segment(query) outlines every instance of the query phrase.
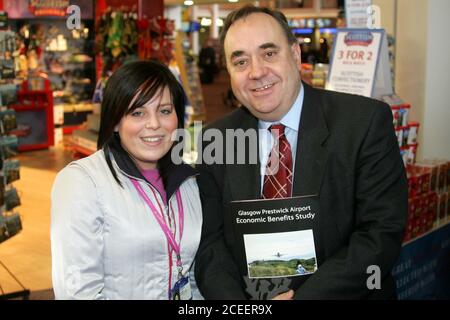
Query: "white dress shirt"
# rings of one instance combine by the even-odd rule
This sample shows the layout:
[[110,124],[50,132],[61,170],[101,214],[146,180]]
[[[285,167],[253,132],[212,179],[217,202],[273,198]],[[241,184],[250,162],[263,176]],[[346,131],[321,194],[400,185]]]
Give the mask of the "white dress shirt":
[[268,159],[274,143],[273,137],[269,129],[271,125],[280,123],[285,126],[285,135],[291,147],[293,164],[292,171],[294,175],[297,144],[297,140],[300,121],[304,97],[304,90],[302,85],[299,92],[299,93],[293,105],[285,116],[279,121],[273,122],[269,122],[261,120],[258,121],[259,154],[261,179],[261,194],[263,188],[264,178]]

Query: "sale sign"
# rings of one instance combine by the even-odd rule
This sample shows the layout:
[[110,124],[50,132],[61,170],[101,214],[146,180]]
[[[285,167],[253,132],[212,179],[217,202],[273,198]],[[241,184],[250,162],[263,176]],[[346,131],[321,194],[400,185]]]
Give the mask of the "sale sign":
[[360,29],[341,29],[337,31],[332,60],[326,89],[336,91],[372,97],[392,93],[392,82],[390,76],[390,68],[388,59],[387,42],[385,34],[383,30]]
[[348,28],[366,28],[370,18],[369,14],[368,9],[371,5],[372,1],[370,0],[345,0],[345,13],[347,25]]

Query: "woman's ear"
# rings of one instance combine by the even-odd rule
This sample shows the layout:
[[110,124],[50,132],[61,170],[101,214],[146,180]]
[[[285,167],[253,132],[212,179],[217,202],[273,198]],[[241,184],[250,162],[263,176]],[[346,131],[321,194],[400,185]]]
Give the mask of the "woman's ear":
[[114,132],[117,133],[119,132],[119,125],[116,125],[114,128]]

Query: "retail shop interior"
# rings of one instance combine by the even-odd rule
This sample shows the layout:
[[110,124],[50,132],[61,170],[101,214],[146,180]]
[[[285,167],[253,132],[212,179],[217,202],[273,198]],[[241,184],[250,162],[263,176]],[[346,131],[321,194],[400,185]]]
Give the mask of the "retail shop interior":
[[[219,38],[225,17],[230,11],[253,1],[188,1],[166,0],[148,1],[82,0],[48,1],[2,0],[0,7],[0,299],[53,299],[51,272],[50,231],[50,191],[56,174],[71,161],[91,155],[96,151],[103,92],[108,79],[115,70],[129,61],[155,59],[169,66],[184,88],[187,100],[183,126],[194,136],[200,128],[241,107],[232,90]],[[431,112],[442,112],[428,99],[418,100],[414,92],[421,91],[427,97],[427,86],[406,88],[412,77],[421,78],[420,83],[431,80],[424,73],[412,72],[407,78],[402,64],[412,61],[403,58],[407,49],[400,47],[407,44],[398,15],[410,13],[401,0],[395,1],[397,10],[385,1],[371,1],[375,5],[392,13],[392,23],[384,17],[377,29],[383,30],[379,38],[366,26],[351,26],[344,0],[266,1],[257,2],[284,12],[301,49],[301,77],[304,82],[316,88],[325,89],[342,88],[342,78],[333,76],[341,62],[348,72],[359,73],[351,64],[340,61],[338,35],[346,31],[345,42],[350,41],[355,32],[367,42],[379,41],[373,72],[368,76],[374,84],[367,96],[387,102],[391,107],[394,127],[408,179],[408,220],[403,242],[405,252],[424,241],[430,241],[438,233],[443,240],[433,249],[438,257],[449,251],[442,243],[450,240],[450,149],[448,144],[442,144],[450,135],[448,125],[437,128],[429,121]],[[428,259],[436,259],[435,267],[429,267],[428,260],[412,267],[415,256],[405,254],[394,269],[400,298],[435,298],[433,288],[426,287],[427,297],[411,289],[415,280],[408,272],[434,272],[444,263],[434,256]],[[183,155],[185,162],[193,166],[198,155],[197,145],[193,143],[191,149]],[[389,90],[379,95],[377,90],[388,83]],[[448,121],[449,112],[440,115]],[[449,294],[450,282],[444,291]],[[71,12],[69,5],[78,8]],[[436,23],[428,20],[423,24]],[[432,114],[433,119],[441,116]]]

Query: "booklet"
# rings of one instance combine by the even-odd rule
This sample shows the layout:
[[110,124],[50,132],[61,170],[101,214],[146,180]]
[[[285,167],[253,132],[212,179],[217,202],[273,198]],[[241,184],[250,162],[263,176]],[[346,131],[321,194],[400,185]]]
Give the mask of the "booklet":
[[319,262],[316,255],[316,244],[314,232],[317,227],[319,211],[318,196],[303,196],[280,199],[262,199],[231,202],[231,211],[236,241],[235,258],[247,286],[246,290],[251,299],[256,299],[260,300],[271,299],[277,295],[290,289],[296,290],[309,276],[318,270]]

